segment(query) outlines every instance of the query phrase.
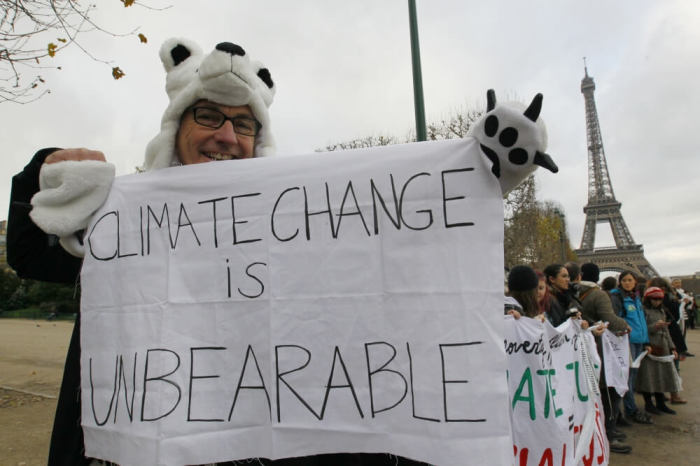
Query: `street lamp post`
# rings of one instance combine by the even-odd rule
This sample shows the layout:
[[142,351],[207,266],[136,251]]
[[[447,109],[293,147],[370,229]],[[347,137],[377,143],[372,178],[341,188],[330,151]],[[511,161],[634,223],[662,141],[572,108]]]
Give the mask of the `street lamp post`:
[[426,141],[426,131],[425,116],[423,94],[421,66],[416,12],[415,0],[408,0],[412,61],[414,96],[414,101],[417,141]]

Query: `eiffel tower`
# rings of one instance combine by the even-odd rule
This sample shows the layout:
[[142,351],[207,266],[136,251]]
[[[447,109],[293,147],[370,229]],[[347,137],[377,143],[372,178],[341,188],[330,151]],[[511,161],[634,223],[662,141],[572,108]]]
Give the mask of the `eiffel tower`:
[[[602,271],[618,271],[630,270],[639,276],[652,277],[659,275],[645,258],[642,245],[635,243],[620,212],[621,203],[616,200],[608,172],[594,96],[595,85],[593,79],[588,74],[584,59],[585,76],[581,83],[581,91],[584,96],[586,113],[586,123],[588,150],[588,204],[583,208],[586,218],[580,249],[575,250],[579,261],[596,263]],[[615,243],[615,247],[594,248],[597,224],[606,222],[610,225]]]

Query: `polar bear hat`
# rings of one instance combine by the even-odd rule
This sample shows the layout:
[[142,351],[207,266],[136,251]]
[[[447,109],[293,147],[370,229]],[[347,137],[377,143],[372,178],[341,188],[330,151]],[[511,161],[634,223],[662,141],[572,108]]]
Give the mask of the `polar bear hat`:
[[187,108],[199,100],[204,99],[226,106],[249,106],[254,116],[261,123],[261,128],[255,139],[254,156],[259,157],[273,155],[276,150],[272,134],[268,108],[271,104],[276,90],[269,71],[259,62],[250,60],[244,49],[238,45],[228,42],[219,43],[212,52],[205,56],[198,45],[189,40],[180,38],[172,38],[165,41],[160,50],[160,57],[166,72],[166,91],[170,101],[161,121],[161,131],[147,146],[142,170],[149,171],[179,164],[175,146],[176,138],[182,115]]

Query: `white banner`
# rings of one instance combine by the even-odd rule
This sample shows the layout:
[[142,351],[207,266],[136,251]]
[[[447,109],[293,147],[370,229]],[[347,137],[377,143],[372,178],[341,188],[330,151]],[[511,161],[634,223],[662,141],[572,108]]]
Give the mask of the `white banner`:
[[628,335],[617,336],[611,331],[606,329],[602,336],[602,344],[604,360],[605,376],[608,387],[613,387],[622,398],[628,390],[628,381],[630,365],[630,356]]
[[81,359],[83,423],[87,455],[123,464],[197,464],[255,457],[277,458],[335,452],[386,452],[440,465],[512,464],[503,333],[503,213],[500,189],[472,138],[324,154],[222,162],[168,169],[116,178],[109,198],[88,227],[83,272]]
[[604,430],[604,417],[600,397],[592,389],[597,384],[595,372],[599,365],[594,339],[589,332],[582,331],[578,322],[570,319],[555,329],[549,323],[523,317],[518,320],[506,316],[505,348],[508,359],[508,374],[513,442],[514,464],[520,466],[608,465],[609,449]]

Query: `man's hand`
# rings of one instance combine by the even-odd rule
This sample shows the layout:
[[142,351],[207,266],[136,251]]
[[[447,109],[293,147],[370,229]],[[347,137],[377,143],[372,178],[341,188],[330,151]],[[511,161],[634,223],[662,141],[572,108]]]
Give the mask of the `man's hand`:
[[591,332],[592,332],[594,336],[598,337],[602,335],[608,327],[609,323],[608,322],[604,322],[593,326]]
[[76,148],[72,149],[64,149],[54,152],[47,157],[44,162],[46,164],[50,164],[65,161],[74,161],[93,160],[106,162],[106,159],[104,155],[101,151],[96,151],[83,148]]

